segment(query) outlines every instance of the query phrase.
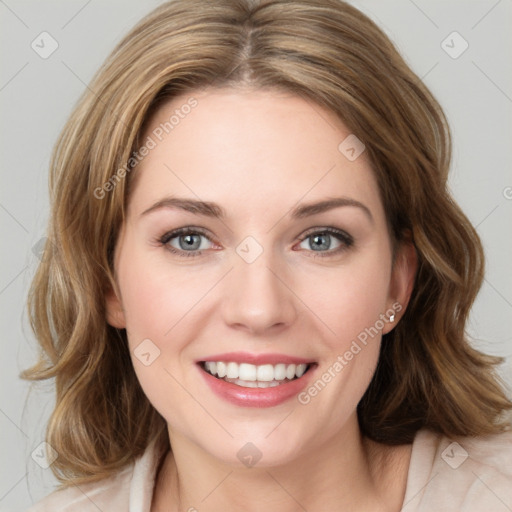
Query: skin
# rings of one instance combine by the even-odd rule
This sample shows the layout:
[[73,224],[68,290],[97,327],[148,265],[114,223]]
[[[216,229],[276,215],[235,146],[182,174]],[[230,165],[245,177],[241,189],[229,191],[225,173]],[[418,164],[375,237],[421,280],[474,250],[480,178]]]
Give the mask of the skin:
[[[172,451],[164,459],[157,476],[151,511],[201,510],[295,511],[400,510],[405,492],[411,445],[389,447],[364,439],[359,430],[355,408],[369,384],[377,363],[381,336],[395,327],[404,312],[412,290],[417,263],[413,246],[401,245],[393,267],[391,241],[376,181],[365,153],[351,162],[337,148],[351,132],[333,113],[301,97],[277,91],[241,89],[206,89],[178,97],[161,107],[152,118],[143,140],[192,96],[199,102],[138,165],[124,223],[117,242],[115,256],[116,288],[107,297],[108,322],[127,331],[134,367],[145,394],[167,422]],[[195,361],[220,352],[282,353],[317,361],[316,376],[320,376],[349,348],[353,340],[398,301],[402,309],[306,406],[293,398],[278,406],[263,408],[238,407],[216,396],[199,376]],[[204,228],[208,237],[201,237],[200,256],[184,257],[173,254],[158,239],[171,230],[188,226]],[[142,213],[163,198],[170,195],[216,202],[226,210],[226,218],[221,220],[168,207]],[[301,219],[290,219],[289,211],[299,204],[341,196],[357,200],[370,209],[371,220],[361,207],[345,206]],[[330,248],[315,251],[314,234],[329,226],[342,230],[355,239],[351,247],[329,235]],[[240,257],[235,249],[248,235],[254,238],[264,251],[250,264]],[[143,339],[150,339],[161,354],[147,367],[133,353]],[[252,442],[263,456],[251,469],[243,466],[236,454],[247,442]],[[177,236],[167,243],[185,254],[187,245]]]

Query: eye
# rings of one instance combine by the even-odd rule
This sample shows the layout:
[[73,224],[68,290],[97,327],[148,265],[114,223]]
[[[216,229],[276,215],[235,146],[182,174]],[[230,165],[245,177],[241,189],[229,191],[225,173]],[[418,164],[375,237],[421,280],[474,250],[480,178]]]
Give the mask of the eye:
[[308,247],[303,247],[303,244],[309,245],[309,248],[311,248],[312,252],[319,253],[312,256],[326,257],[336,255],[346,250],[352,246],[354,242],[353,238],[343,231],[333,228],[323,228],[322,230],[318,230],[308,233],[301,238],[301,247],[308,249]]
[[[202,255],[202,250],[209,249],[208,243],[213,243],[205,231],[200,228],[185,227],[166,233],[157,241],[172,253],[182,257],[193,257]],[[315,254],[313,256],[326,257],[336,255],[346,250],[352,246],[354,242],[353,238],[343,231],[332,227],[328,227],[320,230],[312,231],[302,236],[300,240],[302,248],[308,249]],[[303,247],[303,243],[309,245],[309,247]]]
[[201,250],[209,249],[208,244],[204,244],[202,238],[210,242],[211,242],[210,238],[206,235],[204,231],[199,228],[184,227],[167,233],[160,238],[159,242],[167,248],[171,252],[179,256],[188,257],[198,256],[202,254]]

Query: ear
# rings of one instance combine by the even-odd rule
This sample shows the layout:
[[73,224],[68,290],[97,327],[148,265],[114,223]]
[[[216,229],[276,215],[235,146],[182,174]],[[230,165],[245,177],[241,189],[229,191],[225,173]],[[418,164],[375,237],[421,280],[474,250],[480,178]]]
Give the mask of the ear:
[[111,285],[108,291],[107,291],[105,296],[106,306],[106,319],[108,323],[112,326],[120,329],[126,327],[126,323],[125,319],[124,310],[122,306],[122,303],[119,297],[119,292],[115,290]]
[[393,266],[389,290],[388,301],[388,308],[394,311],[395,318],[393,322],[387,322],[382,332],[385,335],[393,329],[404,314],[411,296],[414,286],[418,263],[417,252],[411,238],[408,238],[401,243],[397,249],[395,261]]

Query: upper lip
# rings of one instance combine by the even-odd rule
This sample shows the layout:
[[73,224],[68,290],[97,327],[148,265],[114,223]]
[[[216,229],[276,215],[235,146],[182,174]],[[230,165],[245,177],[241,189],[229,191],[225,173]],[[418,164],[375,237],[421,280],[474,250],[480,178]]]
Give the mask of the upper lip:
[[209,361],[215,362],[221,361],[225,362],[246,363],[257,365],[270,364],[275,365],[280,363],[289,364],[309,364],[315,362],[311,360],[285,354],[272,353],[260,354],[255,354],[244,352],[230,352],[228,353],[216,354],[208,356],[197,361],[197,363]]

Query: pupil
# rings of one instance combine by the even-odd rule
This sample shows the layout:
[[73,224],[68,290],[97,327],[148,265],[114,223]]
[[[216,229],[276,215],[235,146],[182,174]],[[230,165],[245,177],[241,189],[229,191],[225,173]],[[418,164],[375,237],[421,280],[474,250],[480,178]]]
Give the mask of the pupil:
[[192,248],[197,249],[197,247],[193,247],[195,242],[197,245],[197,241],[198,240],[194,241],[194,237],[198,238],[198,235],[185,235],[181,237],[181,240],[185,240],[185,242],[184,242],[187,248]]
[[[314,238],[314,243],[317,248],[325,249],[329,249],[330,245],[330,240],[327,241],[329,242],[322,243],[321,240],[322,238],[326,239],[330,235],[322,234],[320,235],[316,235],[312,238]],[[319,241],[320,239],[320,243],[316,243]]]

